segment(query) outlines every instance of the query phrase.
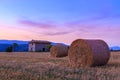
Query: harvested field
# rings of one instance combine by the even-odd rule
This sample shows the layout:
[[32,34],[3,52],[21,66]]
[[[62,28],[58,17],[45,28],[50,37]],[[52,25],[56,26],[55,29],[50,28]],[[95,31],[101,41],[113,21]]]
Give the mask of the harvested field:
[[119,80],[120,78],[120,52],[112,52],[111,55],[110,59],[107,65],[98,67],[86,68],[82,68],[76,69],[78,68],[73,68],[69,65],[68,58],[69,57],[59,58],[54,58],[50,57],[50,53],[31,53],[27,52],[29,53],[0,53],[0,80]]

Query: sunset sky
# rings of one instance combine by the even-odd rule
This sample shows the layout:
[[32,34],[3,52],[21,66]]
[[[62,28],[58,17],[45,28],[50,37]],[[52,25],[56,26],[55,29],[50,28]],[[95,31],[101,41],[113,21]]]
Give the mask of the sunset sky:
[[67,44],[70,44],[73,40],[82,38],[83,39],[102,39],[106,41],[110,46],[113,45],[120,45],[120,0],[0,0],[0,39],[17,40],[30,40],[34,39],[39,40],[47,40],[57,42],[63,42]]

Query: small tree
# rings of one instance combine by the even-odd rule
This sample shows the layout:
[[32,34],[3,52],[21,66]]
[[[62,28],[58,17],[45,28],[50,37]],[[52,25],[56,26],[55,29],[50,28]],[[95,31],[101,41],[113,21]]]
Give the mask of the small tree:
[[11,46],[10,46],[6,48],[6,52],[12,52],[13,47]]
[[50,49],[52,46],[53,45],[49,44],[47,46],[48,51],[50,51]]
[[13,43],[12,47],[13,45],[13,51],[15,51],[15,48],[19,46],[18,45],[17,43]]

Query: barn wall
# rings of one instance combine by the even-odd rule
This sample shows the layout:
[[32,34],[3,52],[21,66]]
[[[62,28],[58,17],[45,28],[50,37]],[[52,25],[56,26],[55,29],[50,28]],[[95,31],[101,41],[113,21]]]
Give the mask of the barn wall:
[[47,47],[48,44],[36,44],[35,47],[35,51],[41,51],[39,52],[45,51],[49,51]]
[[35,52],[35,43],[32,44],[31,42],[29,45],[29,51],[31,51]]
[[32,51],[32,44],[29,43],[29,51]]

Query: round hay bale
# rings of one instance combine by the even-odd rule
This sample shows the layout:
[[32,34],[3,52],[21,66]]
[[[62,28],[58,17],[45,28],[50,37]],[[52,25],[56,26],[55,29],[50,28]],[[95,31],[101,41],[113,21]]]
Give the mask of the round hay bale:
[[63,57],[68,56],[68,46],[67,45],[58,43],[58,44],[55,45],[51,47],[50,51],[50,55],[53,57]]
[[69,61],[72,67],[78,67],[76,68],[83,67],[88,67],[97,66],[101,66],[107,64],[108,61],[110,57],[110,53],[108,45],[102,40],[90,40],[78,39],[74,41],[73,41],[69,49],[68,53]]

